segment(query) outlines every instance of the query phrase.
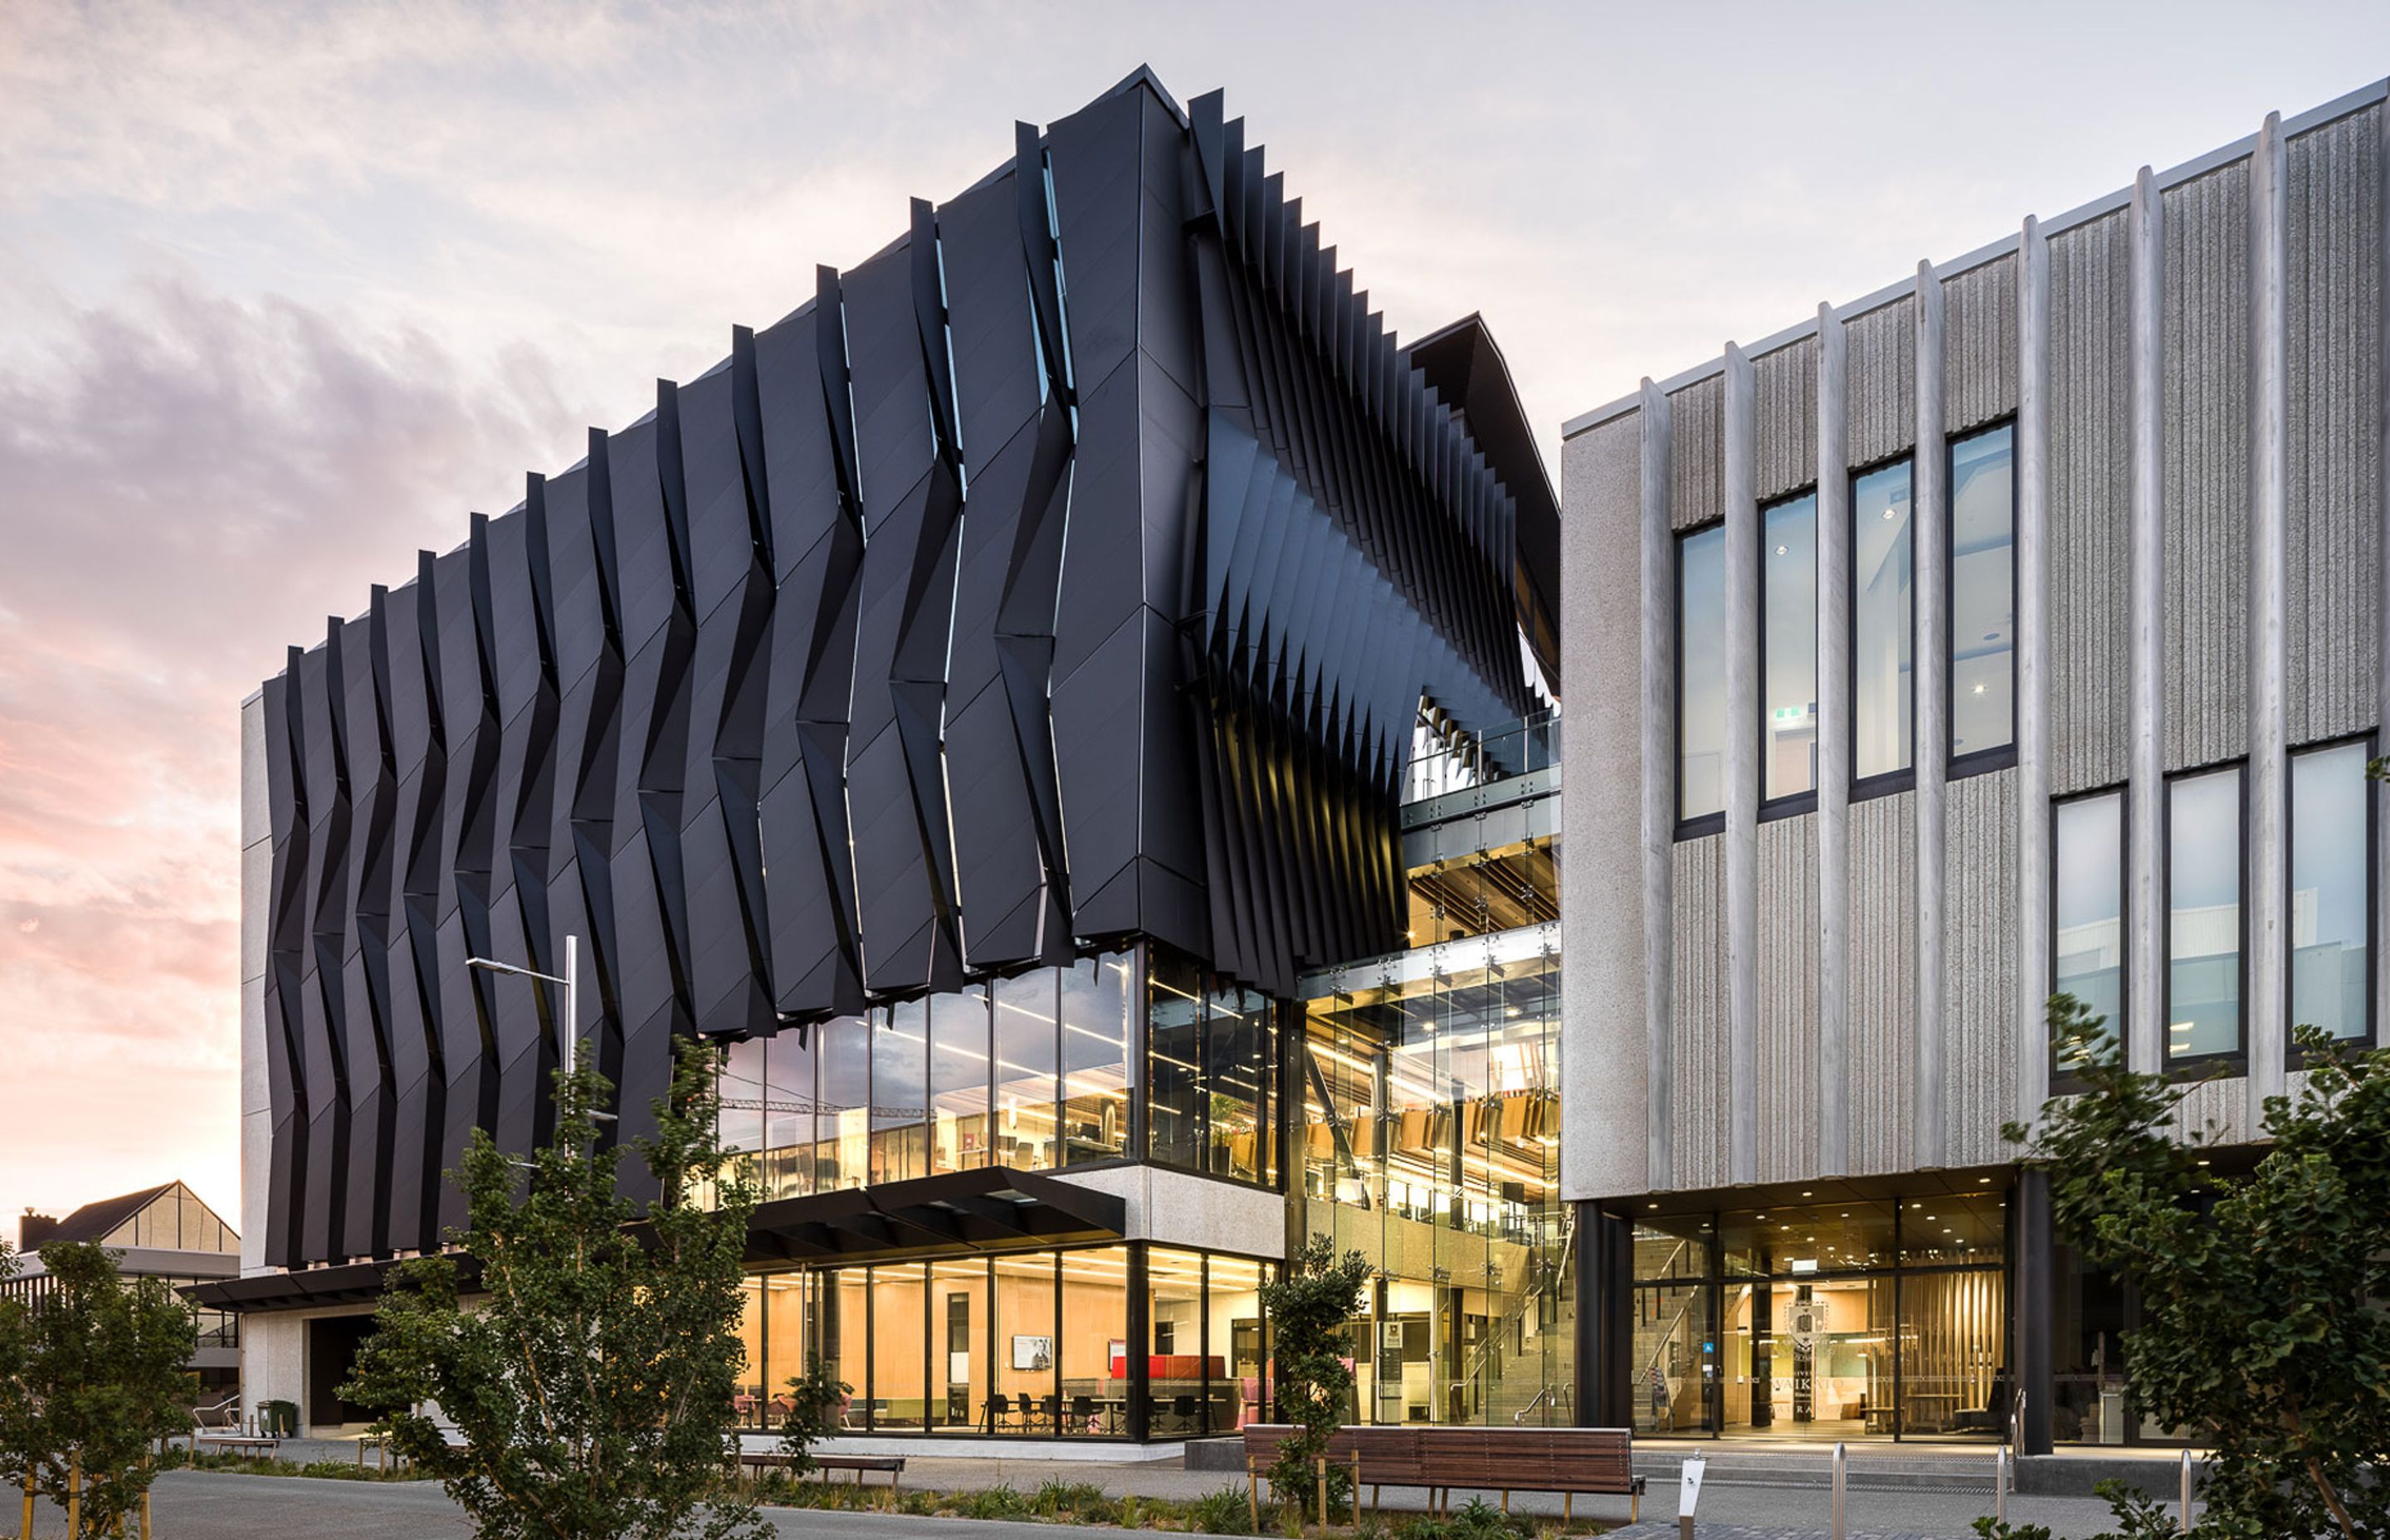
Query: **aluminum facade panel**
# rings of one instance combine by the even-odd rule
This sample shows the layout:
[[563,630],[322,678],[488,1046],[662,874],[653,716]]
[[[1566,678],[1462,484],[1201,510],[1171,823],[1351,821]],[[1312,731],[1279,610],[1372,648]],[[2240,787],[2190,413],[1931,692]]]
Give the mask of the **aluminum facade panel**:
[[2127,776],[2130,724],[2129,311],[2127,216],[2120,212],[2069,230],[2050,240],[2050,514],[2049,518],[2050,783],[2054,795],[2114,784]]
[[1906,1170],[1914,1162],[1916,884],[1914,794],[1905,792],[1852,803],[1849,812],[1849,1033],[1850,1170],[1855,1174]]
[[1955,436],[2015,411],[2018,398],[2018,324],[2016,259],[2011,254],[1944,280],[1946,320],[1944,365],[1946,433]]
[[758,1036],[1126,938],[1169,942],[1221,972],[1283,996],[1303,967],[1394,950],[1405,918],[1398,788],[1423,699],[1457,733],[1494,729],[1534,706],[1517,650],[1518,507],[1458,404],[1439,399],[1214,95],[1185,119],[1141,76],[1046,132],[1016,124],[1014,161],[943,207],[916,201],[905,237],[849,273],[817,269],[811,301],[685,386],[660,381],[654,413],[590,441],[590,454],[466,540],[288,664],[258,701],[263,801],[257,912],[266,1261],[286,1265],[435,1246],[461,1208],[442,1177],[477,1126],[520,1149],[546,1134],[560,1004],[544,985],[464,968],[479,955],[559,970],[565,935],[583,939],[579,1028],[617,1088],[615,1138],[643,1133],[682,1035]]
[[2286,377],[2288,382],[2285,661],[2288,742],[2312,742],[2375,726],[2380,713],[2382,523],[2381,398],[2383,108],[2378,106],[2287,142]]
[[2163,375],[2164,501],[2163,753],[2167,772],[2231,759],[2247,752],[2249,674],[2249,167],[2245,160],[2167,192],[2164,199]]
[[1850,320],[1845,329],[1847,397],[1844,457],[1846,468],[1871,465],[1909,451],[1916,439],[1917,306],[1914,298],[1905,298]]

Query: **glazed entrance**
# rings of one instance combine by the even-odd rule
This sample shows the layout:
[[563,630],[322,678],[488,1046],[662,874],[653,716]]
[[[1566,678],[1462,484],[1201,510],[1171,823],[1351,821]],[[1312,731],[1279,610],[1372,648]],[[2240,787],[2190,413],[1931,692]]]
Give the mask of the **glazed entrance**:
[[1636,1229],[1630,1396],[1638,1432],[1824,1440],[1879,1436],[1934,1439],[1997,1438],[2012,1396],[2004,1295],[2007,1190],[1996,1178],[1963,1190],[1914,1199],[1858,1200],[1651,1218]]

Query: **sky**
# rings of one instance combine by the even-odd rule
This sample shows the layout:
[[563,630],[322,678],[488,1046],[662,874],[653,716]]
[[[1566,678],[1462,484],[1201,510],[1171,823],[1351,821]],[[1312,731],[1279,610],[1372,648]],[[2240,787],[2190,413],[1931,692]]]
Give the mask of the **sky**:
[[238,705],[298,643],[464,536],[468,513],[512,507],[527,469],[556,472],[578,458],[587,425],[623,426],[652,405],[655,378],[691,379],[726,353],[732,324],[768,325],[811,295],[813,263],[852,265],[903,232],[908,197],[950,198],[1010,155],[1013,122],[1061,118],[1146,62],[1182,101],[1218,86],[1401,336],[1480,311],[1506,352],[1554,474],[1564,419],[1811,314],[2115,189],[2390,71],[2390,6],[1899,5],[1092,4],[685,6],[543,3],[298,6],[19,1],[0,6],[0,1217],[72,1205],[178,1177],[238,1222]]

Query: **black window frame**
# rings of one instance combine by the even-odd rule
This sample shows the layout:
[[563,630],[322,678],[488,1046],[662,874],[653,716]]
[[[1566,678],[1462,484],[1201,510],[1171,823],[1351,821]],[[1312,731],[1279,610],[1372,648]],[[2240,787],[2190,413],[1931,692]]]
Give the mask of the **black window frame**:
[[[2307,755],[2353,748],[2361,749],[2369,764],[2381,755],[2380,732],[2370,730],[2294,746],[2285,754],[2283,780],[2282,1007],[2288,1068],[2299,1069],[2309,1058],[2296,1040],[2294,952],[2288,936],[2292,900],[2296,892],[2294,824],[2297,806],[2295,760]],[[2363,782],[2366,825],[2364,830],[2367,959],[2363,1032],[2336,1040],[2362,1052],[2377,1044],[2381,1029],[2378,993],[2381,975],[2381,865],[2380,834],[2383,812],[2382,783],[2367,776]]]
[[[1673,533],[1671,597],[1673,612],[1672,636],[1674,719],[1671,746],[1675,842],[1682,842],[1724,831],[1726,824],[1725,808],[1689,816],[1685,814],[1684,754],[1685,706],[1685,552],[1690,540],[1714,533],[1728,540],[1728,520],[1721,518]],[[1726,720],[1731,720],[1730,679],[1731,657],[1727,661],[1729,673]],[[1722,613],[1728,597],[1722,570],[1720,600]],[[1722,773],[1720,782],[1723,792],[1727,776]]]
[[[2248,761],[2243,756],[2165,774],[2163,779],[2157,864],[2158,883],[2165,922],[2160,940],[2161,981],[2160,1069],[2168,1077],[2196,1077],[2219,1065],[2246,1072],[2249,1045],[2249,904],[2250,877]],[[2172,890],[2174,796],[2178,784],[2228,772],[2236,776],[2238,885],[2236,889],[2238,1040],[2235,1049],[2178,1055],[2171,1050],[2174,897]]]
[[2018,626],[2014,615],[2022,579],[2018,539],[2017,417],[2011,413],[1960,435],[1946,438],[1944,445],[1945,495],[1943,551],[1944,603],[1942,645],[1945,741],[1940,746],[1947,781],[2011,767],[2017,763],[2017,741],[2021,716],[2015,685],[2019,635],[2011,635],[2009,736],[2004,745],[1960,753],[1949,738],[1956,718],[1956,514],[1955,463],[1959,446],[1996,432],[2009,433],[2011,467],[2010,543],[2012,629]]
[[[1845,575],[1850,597],[1845,635],[1845,698],[1847,704],[1844,734],[1849,768],[1847,802],[1856,802],[1914,789],[1917,760],[1916,668],[1918,649],[1915,453],[1911,448],[1847,471]],[[1859,609],[1857,487],[1862,479],[1904,464],[1908,468],[1910,490],[1910,529],[1912,577],[1908,622],[1912,662],[1908,763],[1898,769],[1861,777],[1857,770],[1857,745],[1859,714],[1857,695],[1857,625]]]
[[[1818,785],[1805,791],[1771,798],[1767,794],[1767,757],[1766,753],[1770,722],[1767,686],[1767,530],[1769,512],[1805,498],[1812,500],[1812,544],[1816,549],[1821,500],[1819,484],[1813,481],[1759,504],[1755,511],[1755,533],[1760,549],[1759,571],[1755,585],[1756,624],[1754,628],[1756,744],[1762,749],[1755,764],[1757,819],[1763,823],[1815,811],[1818,807]],[[1821,567],[1813,555],[1813,613],[1822,610],[1823,589]],[[1813,708],[1817,706],[1816,685],[1822,680],[1823,661],[1813,642]],[[1822,713],[1817,728],[1823,734]]]
[[[2132,998],[2131,939],[2133,920],[2132,864],[2132,803],[2128,783],[2121,782],[2052,797],[2049,802],[2048,825],[2050,856],[2050,883],[2047,917],[2048,962],[2047,995],[2057,994],[2058,943],[2059,820],[2062,807],[2114,797],[2119,805],[2116,860],[2119,881],[2119,925],[2125,962],[2120,966],[2115,1016],[2106,1024],[2129,1065],[2129,1026]],[[2045,1024],[2044,1033],[2050,1095],[2080,1090],[2086,1083],[2080,1073],[2064,1069]]]

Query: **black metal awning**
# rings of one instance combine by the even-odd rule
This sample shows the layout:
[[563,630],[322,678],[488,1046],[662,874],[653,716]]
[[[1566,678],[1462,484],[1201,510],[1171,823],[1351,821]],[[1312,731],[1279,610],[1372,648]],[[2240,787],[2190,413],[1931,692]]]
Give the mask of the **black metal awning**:
[[[384,1260],[263,1275],[183,1286],[177,1291],[195,1304],[243,1313],[257,1313],[339,1304],[373,1303],[381,1295],[391,1276],[406,1263],[402,1260]],[[480,1261],[462,1253],[455,1255],[460,1292],[469,1292],[479,1285]]]
[[[798,1261],[867,1261],[901,1255],[1006,1251],[1035,1246],[1121,1239],[1125,1230],[1125,1200],[1047,1175],[993,1167],[761,1203],[752,1215],[745,1256],[750,1264]],[[374,1302],[404,1262],[390,1259],[187,1285],[178,1291],[197,1305],[249,1313]],[[457,1252],[458,1291],[469,1293],[479,1286],[479,1260]]]
[[763,1203],[752,1213],[747,1256],[749,1262],[869,1260],[894,1253],[965,1251],[985,1251],[1123,1238],[1126,1221],[1124,1199],[1047,1175],[1000,1167],[956,1173]]

